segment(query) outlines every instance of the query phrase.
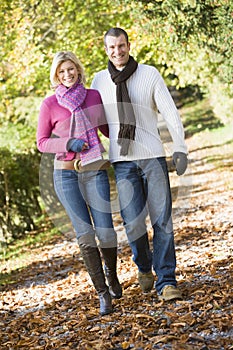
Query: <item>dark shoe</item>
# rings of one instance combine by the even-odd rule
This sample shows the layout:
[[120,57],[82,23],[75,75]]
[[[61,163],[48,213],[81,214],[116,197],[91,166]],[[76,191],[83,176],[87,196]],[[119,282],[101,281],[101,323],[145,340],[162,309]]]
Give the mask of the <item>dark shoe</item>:
[[182,300],[183,298],[181,292],[176,287],[171,285],[168,285],[164,287],[161,294],[158,295],[159,300],[167,301],[175,299],[178,299]]
[[99,294],[100,308],[100,315],[103,316],[109,314],[113,312],[111,296],[109,292],[107,290],[106,292]]
[[115,247],[111,248],[101,248],[101,252],[105,263],[104,268],[105,274],[109,288],[109,292],[112,298],[117,299],[121,298],[122,296],[122,288],[119,282],[116,269],[117,269],[117,249],[118,248]]
[[83,243],[79,243],[80,251],[84,261],[85,265],[90,276],[94,286],[98,294],[100,303],[100,315],[105,315],[113,312],[112,301],[109,291],[108,287],[105,282],[105,277],[102,266],[102,263],[99,250],[97,247],[90,246]]
[[146,273],[143,273],[139,271],[138,274],[138,278],[139,284],[143,292],[149,292],[153,288],[154,282],[154,276],[152,272],[150,271]]
[[106,272],[105,271],[109,287],[109,292],[112,298],[114,299],[118,299],[122,297],[122,288],[117,277],[114,278]]

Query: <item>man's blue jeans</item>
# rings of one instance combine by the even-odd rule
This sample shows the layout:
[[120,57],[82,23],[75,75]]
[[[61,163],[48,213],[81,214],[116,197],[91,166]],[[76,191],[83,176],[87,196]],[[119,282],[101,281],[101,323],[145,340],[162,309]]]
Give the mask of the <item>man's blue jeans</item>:
[[[165,285],[176,285],[175,271],[176,263],[173,228],[171,213],[172,213],[172,206],[171,193],[167,165],[165,157],[133,161],[123,161],[113,163],[117,185],[122,218],[123,218],[127,236],[133,255],[133,259],[141,272],[149,272],[153,266],[157,276],[156,287],[158,293],[162,290]],[[153,253],[151,253],[149,246],[146,223],[146,217],[149,214],[153,231]]]
[[94,241],[95,233],[99,241],[100,247],[104,248],[117,247],[117,238],[116,233],[113,227],[110,198],[110,189],[108,175],[106,170],[90,171],[79,173],[74,170],[62,170],[54,169],[54,185],[56,193],[61,203],[65,209],[72,223],[78,239],[82,236],[87,235],[93,235],[92,243]]

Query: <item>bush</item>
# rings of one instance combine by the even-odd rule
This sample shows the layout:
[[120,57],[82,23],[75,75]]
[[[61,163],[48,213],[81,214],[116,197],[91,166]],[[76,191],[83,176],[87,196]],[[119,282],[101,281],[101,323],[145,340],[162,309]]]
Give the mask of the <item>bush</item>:
[[36,151],[31,150],[27,153],[13,153],[6,148],[2,148],[0,154],[0,204],[1,208],[0,217],[0,240],[2,244],[7,244],[15,239],[24,236],[27,232],[37,228],[36,222],[42,214],[42,209],[39,202],[39,172],[40,154]]

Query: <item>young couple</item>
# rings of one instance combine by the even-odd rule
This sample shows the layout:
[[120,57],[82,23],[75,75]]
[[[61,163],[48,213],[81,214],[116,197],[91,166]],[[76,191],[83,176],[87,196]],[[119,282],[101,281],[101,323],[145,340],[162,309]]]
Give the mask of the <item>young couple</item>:
[[[178,175],[183,175],[187,166],[187,148],[185,144],[183,128],[179,114],[171,96],[160,74],[155,67],[138,63],[130,54],[130,44],[127,33],[122,28],[111,28],[104,36],[105,51],[109,59],[107,69],[99,72],[95,75],[91,89],[85,88],[85,76],[81,63],[72,52],[58,52],[54,57],[50,73],[50,80],[55,94],[44,99],[40,111],[37,132],[37,146],[40,152],[55,153],[54,170],[54,182],[55,190],[71,221],[75,231],[83,260],[99,297],[101,315],[113,313],[112,298],[122,298],[122,289],[117,276],[117,235],[113,227],[110,198],[110,189],[107,171],[108,162],[102,162],[102,154],[105,150],[98,135],[98,129],[110,139],[109,158],[114,169],[119,197],[121,214],[134,261],[138,268],[138,282],[143,292],[148,292],[155,286],[159,300],[181,299],[182,295],[177,286],[175,274],[176,260],[172,219],[171,215],[172,205],[170,186],[164,148],[159,135],[157,125],[159,112],[164,118],[172,138],[174,147],[173,159]],[[153,251],[150,250],[145,217],[149,214],[153,230]],[[155,283],[152,269],[156,275]]]

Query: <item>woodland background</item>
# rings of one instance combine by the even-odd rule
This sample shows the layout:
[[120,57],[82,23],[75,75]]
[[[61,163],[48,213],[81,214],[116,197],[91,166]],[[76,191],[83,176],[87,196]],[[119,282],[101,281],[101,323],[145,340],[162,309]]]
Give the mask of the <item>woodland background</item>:
[[[233,101],[233,86],[232,82],[233,70],[232,54],[233,34],[233,5],[231,1],[225,0],[206,1],[202,0],[121,1],[95,0],[80,1],[66,0],[54,0],[50,1],[40,0],[2,0],[0,6],[0,24],[1,28],[0,47],[0,141],[0,244],[5,247],[12,241],[41,226],[46,215],[40,196],[38,175],[41,156],[36,149],[35,140],[35,133],[41,100],[50,93],[49,70],[54,53],[59,50],[72,50],[77,54],[84,66],[87,76],[87,86],[89,86],[95,72],[106,67],[107,60],[103,45],[103,33],[112,26],[120,26],[127,30],[132,46],[131,53],[139,62],[155,65],[160,71],[169,86],[180,91],[180,99],[185,96],[186,100],[178,101],[184,103],[192,102],[200,98],[208,98],[211,110],[216,118],[214,124],[208,123],[210,128],[227,125],[232,121]],[[201,120],[197,124],[200,132],[204,127]],[[186,136],[192,127],[187,125]],[[208,119],[208,115],[203,117]]]
[[[218,350],[233,349],[233,222],[233,140],[232,136],[233,124],[233,64],[232,57],[233,35],[233,3],[229,0],[156,0],[151,1],[65,0],[1,0],[0,8],[0,221],[0,350],[49,350],[53,349],[64,350],[120,350],[127,349]],[[59,50],[71,50],[75,52],[85,67],[88,88],[96,71],[106,67],[107,59],[103,45],[103,35],[111,26],[121,26],[128,32],[131,44],[131,54],[140,62],[155,65],[163,76],[179,109],[184,126],[189,153],[189,166],[185,176],[177,177],[171,165],[169,173],[172,187],[174,224],[177,255],[177,280],[184,297],[183,302],[159,303],[155,290],[148,294],[142,294],[137,281],[137,271],[124,235],[122,220],[117,210],[112,216],[119,238],[118,276],[123,287],[123,298],[114,302],[115,313],[101,318],[98,314],[98,299],[85,269],[74,235],[54,194],[51,179],[52,160],[50,156],[41,156],[36,147],[36,129],[39,110],[42,99],[50,93],[49,72],[54,53]],[[166,130],[160,125],[162,135],[168,150],[169,146]],[[113,175],[110,171],[112,197],[116,197]],[[148,221],[148,232],[151,240],[152,231]]]

